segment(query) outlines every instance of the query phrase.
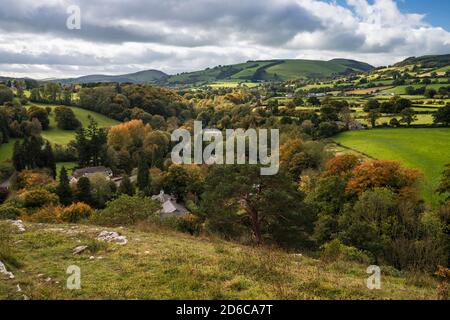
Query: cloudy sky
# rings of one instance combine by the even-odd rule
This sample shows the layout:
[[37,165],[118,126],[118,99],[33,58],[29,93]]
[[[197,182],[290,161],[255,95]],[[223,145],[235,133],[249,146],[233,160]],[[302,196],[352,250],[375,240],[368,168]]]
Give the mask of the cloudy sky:
[[[112,0],[0,0],[1,7],[0,12],[0,76],[27,76],[36,78],[67,77],[96,73],[111,74],[121,74],[147,69],[157,69],[171,74],[250,60],[282,58],[329,59],[338,57],[357,59],[377,65],[391,64],[409,56],[450,53],[450,23],[447,16],[450,11],[450,0],[333,0]],[[67,29],[68,9],[74,5],[79,6],[81,13],[81,29]]]

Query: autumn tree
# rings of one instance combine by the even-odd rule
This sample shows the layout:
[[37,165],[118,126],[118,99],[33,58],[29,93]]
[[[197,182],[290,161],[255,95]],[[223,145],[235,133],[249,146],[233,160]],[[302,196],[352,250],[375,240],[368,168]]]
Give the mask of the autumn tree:
[[395,193],[406,193],[415,192],[417,188],[417,184],[422,175],[418,170],[403,168],[398,161],[387,161],[375,160],[373,161],[367,161],[356,167],[353,171],[350,179],[347,185],[347,191],[352,194],[361,194],[368,190],[371,190],[375,188],[382,188],[384,187],[392,189]]
[[345,155],[340,155],[330,160],[326,163],[325,168],[323,175],[326,176],[338,175],[341,176],[346,176],[350,175],[354,168],[361,164],[361,160],[358,156],[350,154],[343,154]]

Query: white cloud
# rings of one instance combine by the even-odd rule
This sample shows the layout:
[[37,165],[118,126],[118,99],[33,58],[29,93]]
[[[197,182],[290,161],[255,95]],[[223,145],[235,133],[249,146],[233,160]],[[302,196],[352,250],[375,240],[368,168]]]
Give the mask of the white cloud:
[[[0,13],[0,75],[51,77],[72,76],[95,73],[123,73],[152,68],[171,73],[194,70],[216,65],[260,59],[289,58],[328,59],[340,57],[362,60],[376,65],[389,64],[413,55],[448,53],[450,49],[450,33],[443,29],[425,23],[423,14],[407,14],[400,11],[394,0],[347,0],[347,7],[342,6],[333,1],[317,0],[230,0],[226,1],[206,0],[138,0],[130,1],[108,0],[45,0],[41,1],[15,0],[4,7]],[[65,26],[66,8],[73,3],[80,5],[82,14],[82,30],[68,30]]]

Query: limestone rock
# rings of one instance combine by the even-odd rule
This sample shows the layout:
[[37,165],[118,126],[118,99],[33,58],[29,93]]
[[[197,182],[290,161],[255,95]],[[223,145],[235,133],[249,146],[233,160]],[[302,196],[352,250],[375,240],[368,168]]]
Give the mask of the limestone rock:
[[125,245],[128,243],[128,239],[124,236],[121,236],[116,232],[102,231],[97,238],[97,240],[116,243],[120,245]]

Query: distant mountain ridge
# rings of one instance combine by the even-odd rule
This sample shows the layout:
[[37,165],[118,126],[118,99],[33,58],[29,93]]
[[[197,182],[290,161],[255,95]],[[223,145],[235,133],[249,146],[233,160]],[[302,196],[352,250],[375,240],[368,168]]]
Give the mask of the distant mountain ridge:
[[121,75],[89,75],[76,78],[62,79],[55,79],[50,81],[65,84],[75,84],[98,83],[112,82],[125,83],[155,83],[164,78],[168,77],[168,75],[161,71],[157,70],[147,70],[139,72]]
[[180,85],[187,84],[206,83],[218,81],[284,81],[288,80],[325,78],[340,75],[358,72],[365,72],[375,68],[366,63],[353,60],[343,59],[336,59],[328,61],[296,59],[277,59],[275,60],[251,61],[238,64],[222,66],[218,66],[199,71],[178,74],[164,79],[166,84],[171,85]]
[[418,57],[412,57],[405,59],[405,60],[394,65],[396,67],[403,67],[409,65],[420,65],[424,68],[438,68],[450,65],[450,54],[446,54],[444,55],[430,55]]
[[55,79],[50,81],[66,84],[78,84],[105,82],[134,83],[150,83],[170,86],[183,85],[187,85],[199,83],[208,83],[218,81],[281,81],[305,78],[323,78],[335,75],[356,72],[364,72],[373,69],[374,67],[366,63],[353,60],[343,59],[336,59],[328,61],[291,59],[278,59],[272,60],[248,61],[244,63],[223,66],[221,65],[215,67],[197,71],[181,73],[176,75],[167,75],[166,73],[156,70],[149,70],[123,75],[89,75],[76,78],[62,79]]
[[[170,75],[158,70],[148,70],[122,75],[89,75],[76,78],[40,80],[56,82],[63,84],[77,84],[114,82],[125,83],[145,83],[171,87],[187,85],[202,85],[210,83],[226,81],[239,82],[282,81],[302,79],[306,80],[327,78],[355,73],[367,72],[375,68],[367,63],[349,59],[336,58],[328,61],[297,59],[280,59],[249,61],[242,63],[230,65],[222,65],[197,71],[180,73],[175,75]],[[440,68],[450,65],[450,54],[443,55],[431,55],[419,57],[412,57],[393,65],[398,67],[412,65],[419,65],[425,68]],[[12,77],[0,77],[0,81],[12,80]]]

